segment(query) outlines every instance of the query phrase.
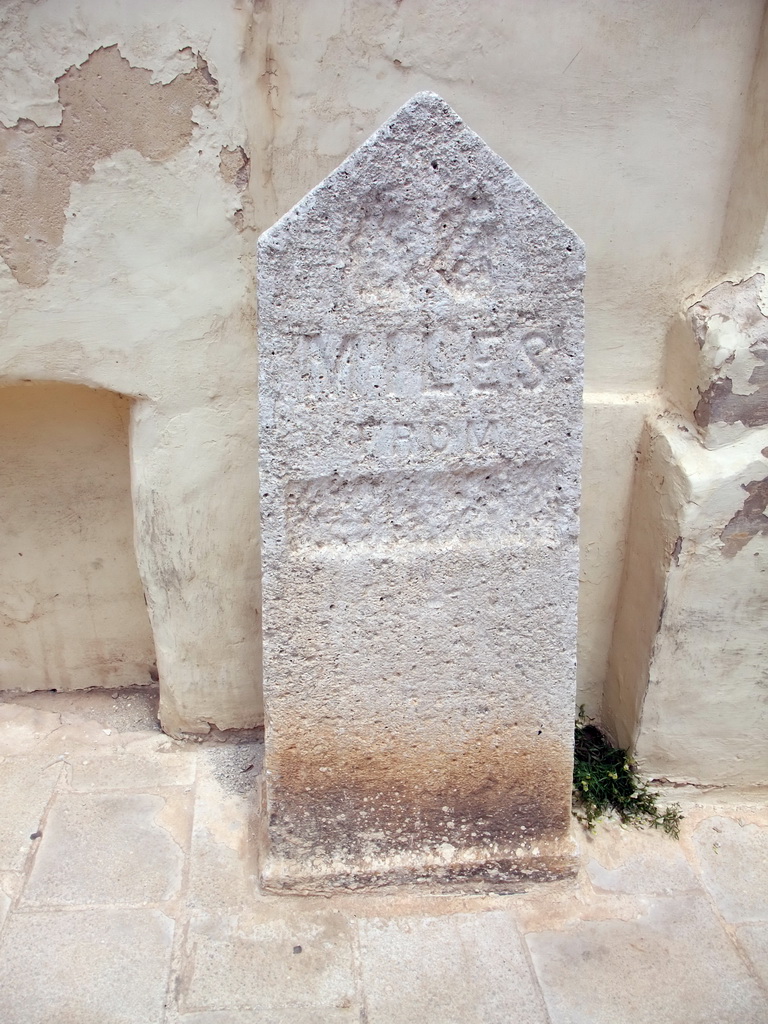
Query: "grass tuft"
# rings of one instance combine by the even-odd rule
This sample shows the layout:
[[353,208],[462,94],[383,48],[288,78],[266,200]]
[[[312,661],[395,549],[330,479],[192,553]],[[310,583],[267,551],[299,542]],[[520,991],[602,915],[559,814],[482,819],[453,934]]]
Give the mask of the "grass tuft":
[[662,830],[674,838],[679,838],[679,827],[683,817],[679,805],[675,804],[663,810],[658,807],[659,794],[653,792],[640,776],[625,750],[611,746],[601,731],[586,717],[583,704],[579,709],[575,727],[575,749],[573,782],[574,794],[574,813],[580,822],[591,832],[595,824],[606,812],[615,811],[622,823],[643,827],[648,826]]

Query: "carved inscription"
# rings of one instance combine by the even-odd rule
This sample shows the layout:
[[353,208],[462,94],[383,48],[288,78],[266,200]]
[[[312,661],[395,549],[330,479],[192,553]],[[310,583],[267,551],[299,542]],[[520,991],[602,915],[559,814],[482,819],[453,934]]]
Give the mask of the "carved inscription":
[[464,331],[460,335],[441,329],[420,334],[410,331],[363,334],[322,333],[301,336],[296,343],[295,355],[306,394],[330,390],[351,392],[363,396],[390,395],[403,398],[424,395],[463,395],[502,390],[516,384],[530,390],[539,386],[559,345],[559,338],[551,338],[535,327],[517,328],[503,332],[486,330]]
[[509,535],[533,524],[554,498],[557,488],[553,461],[516,466],[504,460],[493,464],[449,472],[388,472],[372,475],[349,477],[335,475],[290,482],[285,493],[286,522],[290,549],[306,553],[339,547],[374,548],[424,544],[449,545],[455,542],[488,541],[492,536]]
[[501,437],[499,420],[480,418],[454,419],[422,421],[406,420],[391,421],[371,419],[363,422],[348,422],[344,428],[350,441],[381,458],[390,459],[400,457],[406,459],[426,450],[449,455],[457,455],[474,452],[494,452]]

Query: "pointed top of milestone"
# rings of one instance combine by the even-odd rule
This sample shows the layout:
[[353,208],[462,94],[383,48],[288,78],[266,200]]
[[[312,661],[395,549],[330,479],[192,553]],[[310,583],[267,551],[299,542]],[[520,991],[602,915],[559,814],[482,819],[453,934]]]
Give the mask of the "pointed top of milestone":
[[579,239],[495,151],[478,135],[468,127],[454,109],[439,94],[423,90],[412,97],[316,187],[261,236],[266,243],[289,230],[293,222],[311,215],[324,202],[339,203],[343,191],[358,191],[361,183],[355,179],[367,177],[370,187],[390,187],[397,182],[403,185],[420,177],[426,185],[451,184],[446,175],[453,176],[452,186],[468,185],[467,174],[475,167],[474,183],[506,192],[508,198],[539,212],[550,228],[558,224],[580,251],[583,247]]
[[374,329],[385,307],[402,323],[407,312],[434,320],[448,316],[457,303],[475,309],[475,322],[532,322],[545,307],[553,312],[560,302],[580,301],[584,275],[583,243],[512,169],[437,94],[422,91],[409,100],[335,170],[259,239],[259,300],[262,320],[279,315],[292,331],[309,334],[355,320],[355,330]]
[[413,96],[394,112],[388,121],[384,123],[383,128],[400,118],[405,112],[423,110],[428,116],[446,118],[458,124],[464,124],[457,112],[440,96],[432,91],[421,91]]

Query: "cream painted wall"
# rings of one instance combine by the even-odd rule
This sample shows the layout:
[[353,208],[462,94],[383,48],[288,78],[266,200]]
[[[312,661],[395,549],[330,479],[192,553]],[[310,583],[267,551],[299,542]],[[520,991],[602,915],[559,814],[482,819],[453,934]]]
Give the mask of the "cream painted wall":
[[[61,118],[55,79],[99,47],[115,45],[134,68],[150,68],[153,83],[170,83],[195,67],[199,53],[216,83],[216,97],[189,115],[189,139],[167,158],[147,156],[132,137],[70,185],[65,227],[47,282],[38,287],[20,284],[0,262],[0,377],[84,382],[134,397],[131,439],[139,569],[148,600],[163,687],[163,723],[172,732],[251,725],[258,717],[258,595],[253,247],[256,236],[312,187],[416,90],[437,90],[588,244],[587,376],[582,555],[580,694],[592,710],[599,708],[622,570],[634,461],[645,416],[659,399],[666,341],[683,308],[714,281],[750,85],[762,14],[763,0],[711,0],[674,4],[661,0],[482,0],[171,0],[161,5],[149,0],[8,0],[0,14],[0,121],[55,126]],[[241,147],[251,156],[248,195],[221,152]]]

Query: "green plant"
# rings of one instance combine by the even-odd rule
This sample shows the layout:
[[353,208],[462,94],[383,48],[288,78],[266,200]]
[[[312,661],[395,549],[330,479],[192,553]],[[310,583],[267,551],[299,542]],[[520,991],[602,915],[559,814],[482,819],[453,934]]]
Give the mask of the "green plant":
[[625,750],[611,746],[601,731],[586,715],[582,704],[576,720],[573,785],[574,789],[574,814],[588,830],[592,831],[596,822],[607,812],[614,811],[623,823],[664,829],[662,830],[677,839],[682,815],[679,805],[675,804],[663,810],[658,807],[658,796],[640,776]]

